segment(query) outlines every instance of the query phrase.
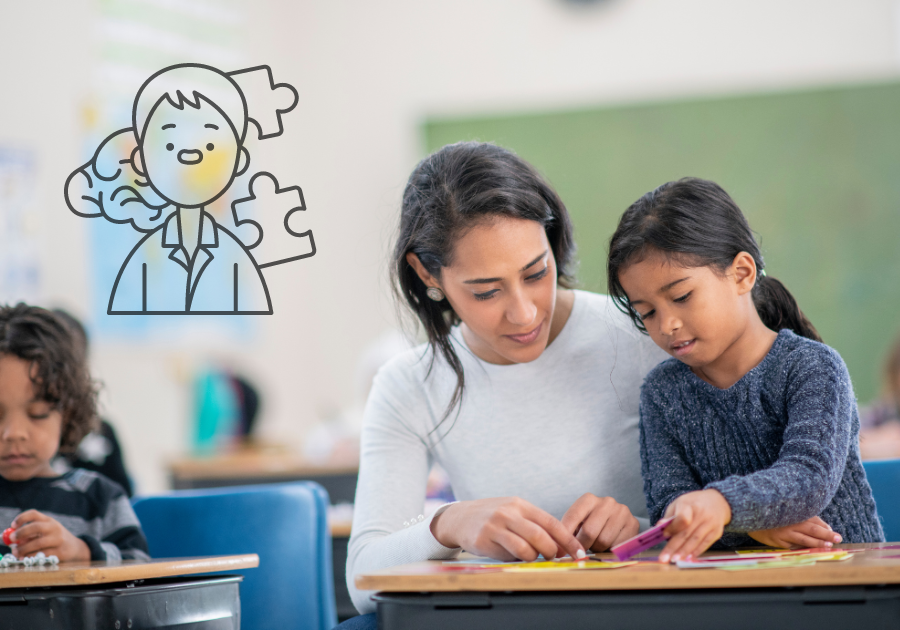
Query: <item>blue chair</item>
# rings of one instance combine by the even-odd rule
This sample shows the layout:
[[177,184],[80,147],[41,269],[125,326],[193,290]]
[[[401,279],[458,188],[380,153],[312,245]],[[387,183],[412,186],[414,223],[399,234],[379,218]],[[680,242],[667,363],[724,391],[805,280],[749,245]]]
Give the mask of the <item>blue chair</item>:
[[875,499],[878,513],[881,518],[885,535],[887,541],[900,542],[900,458],[890,460],[864,461],[863,465]]
[[332,571],[331,542],[327,519],[328,494],[320,485],[313,482],[285,483],[196,490],[177,491],[166,495],[135,499],[134,509],[146,534],[151,555],[159,558],[257,553],[260,559],[259,567],[247,570],[240,588],[241,594],[242,628],[249,630],[286,629],[330,630],[337,624]]

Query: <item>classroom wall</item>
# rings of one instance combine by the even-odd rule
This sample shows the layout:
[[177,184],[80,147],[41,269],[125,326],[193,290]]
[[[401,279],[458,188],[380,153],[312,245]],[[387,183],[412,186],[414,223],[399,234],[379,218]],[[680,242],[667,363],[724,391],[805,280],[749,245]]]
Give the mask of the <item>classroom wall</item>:
[[[104,382],[105,413],[116,422],[140,489],[150,493],[167,487],[163,462],[187,448],[189,400],[184,377],[209,356],[240,366],[260,383],[265,400],[260,426],[264,437],[298,445],[316,423],[351,403],[355,395],[354,373],[363,347],[396,324],[385,271],[398,201],[407,173],[423,153],[420,124],[427,117],[544,111],[550,109],[863,82],[896,77],[900,66],[900,12],[895,0],[731,0],[608,0],[593,6],[573,6],[561,0],[461,0],[450,4],[409,0],[281,2],[262,0],[245,4],[246,65],[269,63],[279,79],[294,83],[300,94],[300,106],[286,121],[287,135],[275,143],[273,156],[303,189],[318,248],[315,258],[266,273],[276,312],[259,323],[253,340],[223,339],[217,344],[97,340],[92,354],[96,373]],[[70,214],[62,202],[62,182],[83,157],[81,120],[90,64],[97,54],[95,17],[101,1],[60,0],[46,3],[3,3],[0,7],[0,83],[0,145],[27,147],[36,154],[38,179],[33,205],[41,247],[43,301],[88,316],[91,294],[85,221]],[[214,0],[188,0],[181,5],[201,9]],[[131,0],[137,3],[176,5],[166,0]],[[94,331],[103,323],[88,321]]]

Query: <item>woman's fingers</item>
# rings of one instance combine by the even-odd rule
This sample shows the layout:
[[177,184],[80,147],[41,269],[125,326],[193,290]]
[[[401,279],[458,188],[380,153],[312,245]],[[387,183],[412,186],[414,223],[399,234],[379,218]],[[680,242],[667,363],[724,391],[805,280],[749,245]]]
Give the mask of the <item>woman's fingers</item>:
[[594,499],[597,499],[594,495],[587,493],[578,498],[566,512],[561,520],[563,527],[568,531],[574,534],[591,513],[595,505]]
[[501,530],[493,541],[516,559],[528,561],[533,561],[537,559],[538,551],[525,540],[523,538],[508,530]]
[[546,558],[554,558],[558,550],[558,546],[556,542],[545,530],[535,523],[526,519],[520,519],[510,524],[510,531],[515,534],[528,544],[528,545]]
[[561,522],[546,512],[528,503],[524,516],[542,528],[563,550],[574,558],[580,558],[586,556],[584,548],[575,536],[565,528]]

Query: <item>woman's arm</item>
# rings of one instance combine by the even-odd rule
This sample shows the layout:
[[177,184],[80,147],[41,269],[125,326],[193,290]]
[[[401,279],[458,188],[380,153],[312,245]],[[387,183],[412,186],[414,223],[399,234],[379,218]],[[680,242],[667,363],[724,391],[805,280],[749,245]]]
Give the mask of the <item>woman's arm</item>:
[[374,605],[369,599],[370,592],[357,590],[354,583],[355,575],[410,562],[454,557],[459,551],[440,544],[430,532],[430,519],[418,518],[423,512],[428,471],[431,464],[426,443],[410,425],[408,419],[428,417],[429,412],[419,388],[394,370],[383,369],[376,377],[366,406],[361,441],[360,469],[355,501],[352,534],[349,544],[347,566],[347,584],[354,604],[361,613],[374,612]]
[[786,405],[788,418],[778,459],[771,467],[743,476],[733,476],[708,485],[724,495],[732,509],[732,519],[727,531],[742,532],[776,528],[804,521],[820,514],[831,502],[841,482],[855,430],[852,418],[855,403],[848,371],[841,358],[830,348],[814,354],[806,354],[787,375]]

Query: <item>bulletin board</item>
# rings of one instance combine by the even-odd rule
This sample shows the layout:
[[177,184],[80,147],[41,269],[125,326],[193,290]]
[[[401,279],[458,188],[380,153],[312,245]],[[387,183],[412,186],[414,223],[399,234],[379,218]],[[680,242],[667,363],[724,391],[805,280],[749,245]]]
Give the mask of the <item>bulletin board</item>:
[[449,143],[464,140],[491,141],[512,149],[536,166],[557,189],[573,217],[579,260],[578,278],[583,289],[605,292],[605,261],[609,239],[622,212],[641,195],[667,181],[694,175],[716,181],[732,195],[748,218],[761,243],[768,273],[784,282],[828,344],[837,349],[847,362],[861,403],[876,397],[881,389],[880,368],[891,342],[900,334],[900,82],[802,91],[663,102],[551,112],[478,117],[426,119],[421,130],[427,152]]

